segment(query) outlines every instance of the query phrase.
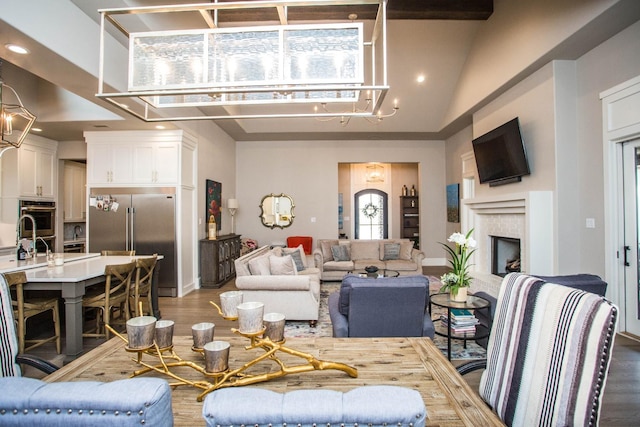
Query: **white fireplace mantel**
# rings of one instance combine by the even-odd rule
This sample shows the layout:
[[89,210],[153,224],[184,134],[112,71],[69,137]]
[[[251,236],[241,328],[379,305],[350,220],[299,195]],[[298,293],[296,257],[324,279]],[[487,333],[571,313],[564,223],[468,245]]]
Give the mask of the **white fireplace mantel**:
[[[522,193],[515,193],[504,195],[467,199],[461,200],[462,214],[462,230],[474,229],[474,236],[478,243],[478,247],[474,255],[472,271],[473,276],[491,284],[491,288],[500,283],[501,277],[491,275],[491,239],[490,235],[498,234],[504,237],[520,238],[522,272],[543,275],[552,275],[554,271],[554,226],[553,191],[532,191]],[[497,289],[484,289],[493,294],[497,294]],[[496,234],[496,228],[502,231]]]

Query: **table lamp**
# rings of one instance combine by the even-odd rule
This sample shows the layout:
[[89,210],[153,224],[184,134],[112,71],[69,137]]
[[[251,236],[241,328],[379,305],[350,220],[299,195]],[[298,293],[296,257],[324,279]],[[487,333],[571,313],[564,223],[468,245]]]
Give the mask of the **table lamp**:
[[237,199],[228,199],[227,206],[231,216],[231,223],[232,227],[231,228],[232,234],[235,234],[235,224],[234,219],[236,212],[238,208],[238,203]]

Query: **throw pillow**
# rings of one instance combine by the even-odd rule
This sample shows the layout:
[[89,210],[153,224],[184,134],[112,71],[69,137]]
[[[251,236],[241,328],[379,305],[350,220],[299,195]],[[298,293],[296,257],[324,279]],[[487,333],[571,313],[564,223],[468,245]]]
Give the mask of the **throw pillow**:
[[350,256],[348,248],[346,245],[336,245],[331,247],[331,251],[333,256],[334,261],[348,261],[350,260]]
[[399,243],[385,243],[384,245],[383,256],[383,260],[395,260],[399,259],[400,251],[401,247]]
[[296,265],[298,271],[301,271],[307,268],[307,259],[302,245],[298,245],[297,247],[293,248],[282,248],[282,255],[291,255],[293,258]]
[[270,268],[269,259],[269,255],[264,255],[252,259],[248,262],[251,275],[271,275]]
[[272,275],[296,275],[297,273],[295,265],[293,258],[289,255],[282,256],[282,257],[271,255],[269,257],[270,270]]
[[302,256],[301,256],[299,251],[295,250],[297,251],[290,252],[287,256],[291,256],[294,262],[297,271],[301,271],[305,269],[306,268],[303,261]]
[[412,251],[414,246],[413,242],[409,241],[407,242],[401,242],[400,245],[400,252],[399,259],[404,260],[411,260],[412,258]]
[[335,245],[338,245],[338,240],[324,240],[320,242],[320,246],[322,253],[324,262],[333,261],[333,257],[331,247]]

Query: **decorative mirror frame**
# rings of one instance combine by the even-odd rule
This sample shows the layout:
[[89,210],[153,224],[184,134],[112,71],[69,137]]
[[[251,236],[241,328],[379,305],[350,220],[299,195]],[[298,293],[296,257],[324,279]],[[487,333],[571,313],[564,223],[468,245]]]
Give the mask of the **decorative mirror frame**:
[[[272,229],[276,227],[283,229],[290,226],[293,222],[294,216],[295,218],[294,211],[295,205],[293,199],[289,196],[283,193],[277,194],[272,193],[263,197],[261,201],[259,206],[261,210],[259,217],[263,225],[264,226]],[[271,197],[272,198],[285,198],[290,200],[291,206],[288,222],[287,224],[283,225],[275,222],[271,224],[265,222],[265,217],[266,213],[264,209],[264,201]]]

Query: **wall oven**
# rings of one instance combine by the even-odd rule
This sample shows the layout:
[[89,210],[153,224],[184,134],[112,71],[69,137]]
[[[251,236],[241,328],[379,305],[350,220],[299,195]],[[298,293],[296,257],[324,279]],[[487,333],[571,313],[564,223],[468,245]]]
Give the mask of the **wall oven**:
[[[20,211],[20,215],[27,214],[31,215],[35,219],[36,236],[43,237],[53,237],[55,234],[55,221],[56,209],[55,202],[43,201],[33,201],[21,200],[19,204]],[[33,223],[27,219],[23,219],[20,223],[20,236],[23,238],[31,238],[33,231]]]

